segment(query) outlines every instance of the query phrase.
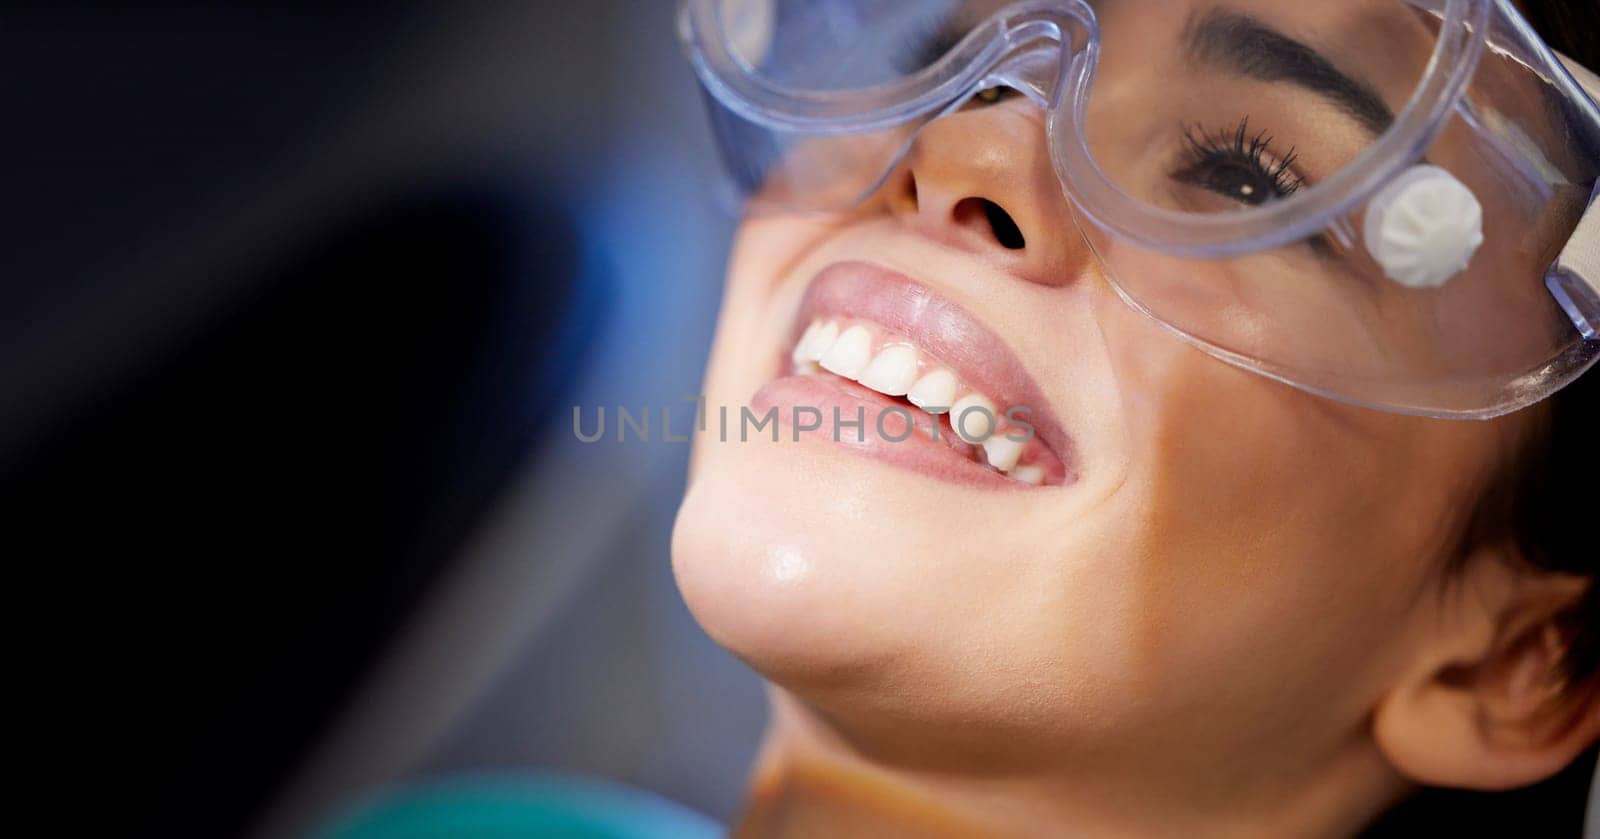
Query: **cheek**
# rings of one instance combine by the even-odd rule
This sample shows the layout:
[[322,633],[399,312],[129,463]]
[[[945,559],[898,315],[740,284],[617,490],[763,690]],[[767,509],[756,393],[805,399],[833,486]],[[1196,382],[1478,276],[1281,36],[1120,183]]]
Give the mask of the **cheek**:
[[1322,399],[1221,362],[1167,333],[1162,327],[1127,307],[1107,305],[1098,315],[1106,336],[1131,455],[1128,471],[1129,490],[1147,511],[1145,531],[1156,541],[1195,540],[1241,556],[1308,552],[1326,544],[1353,546],[1365,535],[1344,526],[1354,520],[1369,521],[1382,510],[1379,494],[1390,491],[1389,479],[1406,470],[1365,411],[1339,408]]
[[1129,644],[1147,651],[1162,678],[1279,697],[1304,688],[1303,703],[1334,702],[1334,695],[1317,689],[1334,677],[1353,690],[1335,693],[1348,700],[1390,665],[1383,652],[1403,627],[1430,563],[1451,495],[1426,477],[1440,472],[1413,435],[1411,421],[1340,406],[1224,364],[1166,335],[1137,313],[1103,313],[1134,455],[1120,501],[1137,542],[1129,555],[1142,558],[1139,572],[1126,578],[1126,596],[1143,618],[1134,629]]

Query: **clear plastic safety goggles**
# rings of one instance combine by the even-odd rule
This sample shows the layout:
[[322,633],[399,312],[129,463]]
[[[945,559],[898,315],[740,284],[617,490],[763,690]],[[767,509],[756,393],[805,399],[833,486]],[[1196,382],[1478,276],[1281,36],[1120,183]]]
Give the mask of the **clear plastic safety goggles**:
[[1225,362],[1358,406],[1437,417],[1488,418],[1540,401],[1584,372],[1600,355],[1600,109],[1600,80],[1545,47],[1508,0],[1052,0],[683,0],[679,28],[705,92],[725,165],[752,210],[844,210],[872,198],[930,121],[1007,96],[1024,96],[1044,109],[1054,171],[1105,274],[1127,302]]

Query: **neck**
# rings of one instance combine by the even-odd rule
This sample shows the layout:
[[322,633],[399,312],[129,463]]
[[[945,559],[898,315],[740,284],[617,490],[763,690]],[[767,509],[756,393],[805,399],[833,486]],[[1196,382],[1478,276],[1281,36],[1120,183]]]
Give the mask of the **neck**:
[[1163,790],[1065,771],[968,774],[923,771],[874,760],[840,736],[820,715],[780,689],[772,690],[772,719],[753,771],[745,811],[732,835],[738,839],[769,839],[837,835],[944,837],[1037,835],[1042,825],[1074,826],[1065,835],[1138,837],[1145,836],[1349,836],[1407,791],[1370,749],[1344,757],[1327,777],[1280,801],[1263,801],[1248,789],[1194,803],[1179,790]]

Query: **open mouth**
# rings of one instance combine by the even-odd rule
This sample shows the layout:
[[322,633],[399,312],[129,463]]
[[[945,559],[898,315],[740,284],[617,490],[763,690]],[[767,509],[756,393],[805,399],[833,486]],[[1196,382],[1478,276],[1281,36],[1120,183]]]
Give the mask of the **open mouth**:
[[[798,315],[784,366],[787,373],[757,393],[757,408],[789,408],[796,429],[826,438],[868,455],[947,478],[1018,487],[1062,485],[1074,478],[1063,455],[1066,440],[1038,389],[1006,344],[965,309],[901,274],[868,263],[848,262],[829,266],[812,281]],[[812,424],[801,424],[803,411],[811,411]]]

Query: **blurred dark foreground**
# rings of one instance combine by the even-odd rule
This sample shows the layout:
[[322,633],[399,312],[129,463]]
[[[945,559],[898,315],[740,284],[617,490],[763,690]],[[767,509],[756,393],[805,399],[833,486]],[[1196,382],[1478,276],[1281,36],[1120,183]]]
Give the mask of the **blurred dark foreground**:
[[673,594],[664,545],[687,453],[677,447],[575,453],[568,428],[572,404],[672,401],[695,390],[714,311],[729,221],[709,201],[694,85],[676,50],[668,2],[491,2],[308,5],[304,7],[43,4],[0,12],[0,89],[4,90],[5,237],[0,240],[0,554],[16,572],[22,670],[13,679],[27,748],[15,761],[51,821],[76,833],[99,821],[120,836],[296,835],[391,784],[490,770],[556,769],[630,781],[726,819],[762,720],[758,684],[696,631]]

